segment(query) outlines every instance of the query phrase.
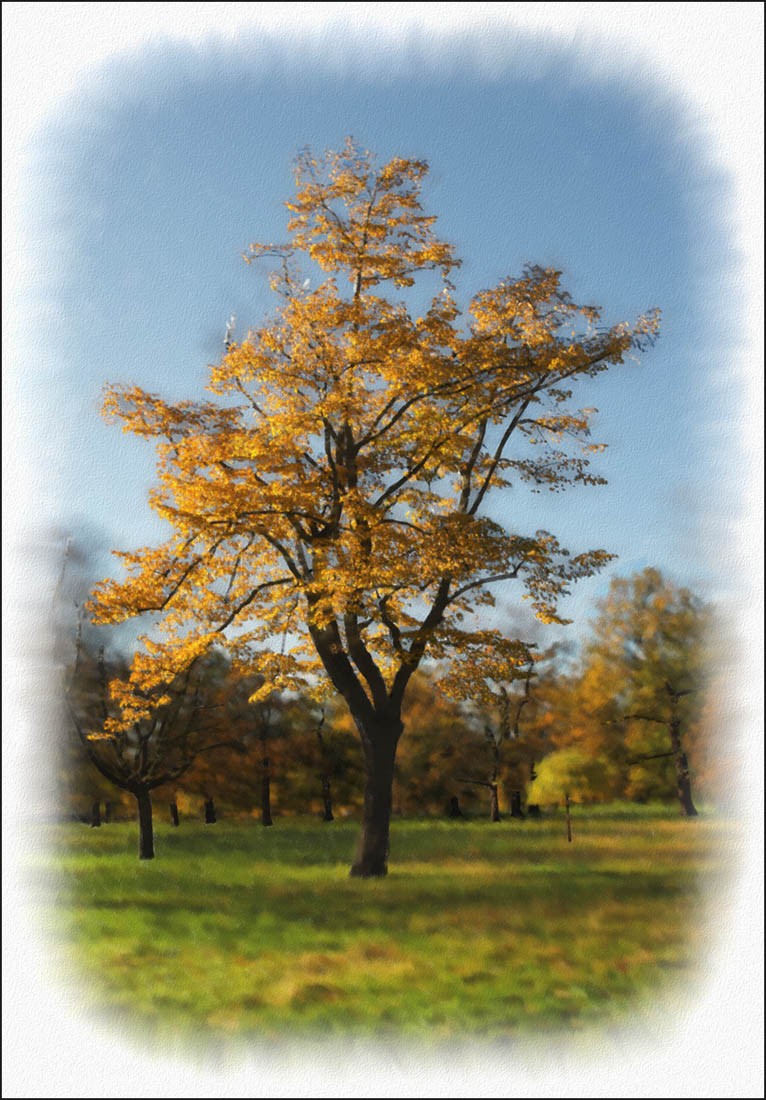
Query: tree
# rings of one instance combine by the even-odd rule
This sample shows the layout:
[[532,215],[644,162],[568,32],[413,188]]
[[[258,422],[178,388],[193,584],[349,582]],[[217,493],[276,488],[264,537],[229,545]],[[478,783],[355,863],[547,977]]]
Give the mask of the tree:
[[[47,526],[36,533],[35,544],[51,561],[56,581],[50,604],[44,611],[50,626],[51,657],[55,673],[57,710],[61,710],[62,696],[71,699],[73,691],[82,704],[84,696],[93,686],[86,688],[84,652],[94,657],[106,642],[115,643],[114,631],[88,626],[81,608],[93,584],[97,559],[108,544],[104,532],[80,519],[70,527]],[[94,826],[101,825],[101,802],[105,803],[104,821],[111,820],[114,810],[115,786],[94,767],[79,738],[74,733],[71,721],[65,715],[63,723],[51,723],[50,728],[58,732],[51,754],[59,782],[59,796],[68,813]],[[130,811],[132,796],[122,792],[118,799]],[[78,684],[72,672],[76,667],[80,673]]]
[[530,658],[523,681],[517,691],[506,687],[501,695],[505,707],[499,713],[501,717],[507,712],[507,719],[496,727],[496,736],[502,731],[508,744],[504,751],[504,782],[512,816],[523,819],[522,798],[527,785],[536,777],[535,764],[548,752],[548,708],[547,697],[556,687],[556,666],[552,663],[558,654],[555,646],[547,651]]
[[[499,803],[499,785],[503,768],[503,742],[518,741],[520,716],[530,700],[530,681],[533,674],[534,657],[530,653],[527,659],[523,692],[518,696],[513,693],[511,685],[520,675],[516,662],[510,666],[505,681],[494,676],[491,682],[484,682],[481,702],[483,706],[483,727],[486,744],[490,752],[491,762],[486,777],[461,777],[467,783],[488,788],[490,796],[489,814],[491,823],[501,822]],[[512,796],[512,816],[522,817],[517,788]]]
[[540,763],[536,778],[531,784],[528,794],[530,801],[541,804],[564,803],[566,808],[568,838],[571,842],[570,803],[575,802],[586,803],[600,801],[609,796],[614,782],[613,770],[607,760],[590,757],[575,746],[554,751]]
[[434,670],[420,668],[408,685],[402,716],[407,732],[398,749],[394,785],[396,809],[407,816],[442,815],[454,797],[467,809],[475,809],[476,794],[472,784],[462,778],[475,767],[476,760],[482,758],[486,750],[482,729],[472,720],[467,707],[448,697]]
[[[366,769],[362,831],[351,874],[365,877],[386,874],[395,754],[403,730],[402,709],[409,683],[426,657],[453,662],[446,688],[471,694],[477,682],[526,659],[524,646],[493,629],[479,629],[472,613],[493,603],[492,586],[516,577],[542,620],[561,623],[556,604],[572,582],[597,572],[611,557],[601,549],[570,556],[552,534],[511,532],[485,513],[491,492],[510,488],[511,477],[551,491],[604,480],[589,471],[589,458],[603,448],[589,441],[590,409],[569,410],[572,385],[595,377],[653,339],[659,326],[656,310],[631,325],[601,326],[598,308],[576,305],[560,285],[560,272],[535,266],[475,295],[462,322],[450,277],[460,265],[451,246],[439,239],[419,200],[427,163],[398,157],[381,166],[349,139],[342,151],[317,158],[306,150],[296,160],[297,195],[289,202],[288,243],[250,245],[247,262],[270,256],[279,266],[270,283],[280,300],[273,318],[235,343],[211,373],[210,389],[220,400],[170,403],[136,386],[108,386],[104,408],[124,429],[157,442],[160,486],[151,496],[152,507],[175,528],[164,545],[121,556],[129,576],[97,586],[92,607],[98,621],[117,622],[147,610],[162,612],[163,639],[149,650],[154,660],[179,672],[196,654],[234,629],[228,644],[266,680],[265,692],[304,685],[323,673],[346,702],[362,743]],[[440,273],[441,289],[420,312],[411,287]],[[575,454],[561,449],[565,436],[576,444]],[[386,285],[401,297],[384,297]]]
[[[235,736],[234,753],[238,758],[238,772],[243,772],[244,757],[253,746],[253,742],[257,742],[258,768],[260,775],[260,796],[261,824],[266,827],[272,826],[272,756],[271,747],[276,739],[284,737],[287,732],[287,724],[285,720],[285,701],[275,692],[255,704],[249,702],[250,697],[264,687],[260,678],[243,675],[235,667],[227,685],[226,700],[226,719],[230,732]],[[249,771],[244,778],[249,788],[252,781]],[[220,756],[215,762],[219,772],[221,760]],[[208,759],[208,775],[213,766]]]
[[542,760],[537,769],[537,774],[529,789],[529,798],[543,805],[562,802],[567,795],[573,801],[584,803],[598,802],[612,796],[613,767],[609,762],[598,758],[594,759],[575,746],[554,751]]
[[[289,699],[276,694],[266,702],[250,704],[247,697],[259,687],[251,676],[249,687],[243,678],[233,691],[227,690],[226,707],[218,712],[217,722],[235,741],[235,745],[200,757],[176,785],[184,798],[206,796],[212,791],[228,813],[256,816],[265,824],[272,816],[318,812],[320,807],[325,821],[334,810],[343,814],[361,807],[360,791],[362,784],[358,739],[349,728],[350,722],[343,703],[343,712],[332,698],[325,700],[318,707],[314,698],[301,693]],[[264,754],[268,760],[268,772],[263,761]]]
[[325,696],[304,692],[292,699],[289,709],[290,737],[284,744],[280,789],[280,803],[289,812],[320,812],[324,822],[333,821],[337,813],[346,814],[360,809],[363,778],[358,740],[344,701],[329,693]]
[[[139,859],[154,859],[154,847],[151,796],[154,789],[177,781],[191,766],[196,757],[231,742],[220,739],[216,725],[208,713],[217,705],[211,701],[221,667],[220,658],[216,653],[207,654],[205,659],[193,661],[169,682],[156,680],[150,688],[138,688],[125,679],[124,663],[117,659],[107,662],[102,646],[96,655],[78,642],[76,658],[67,690],[67,704],[72,723],[91,764],[108,781],[135,798],[139,816]],[[142,661],[134,659],[134,668],[142,668]]]
[[594,623],[594,639],[585,654],[586,672],[595,696],[602,695],[602,715],[623,740],[623,758],[629,770],[628,788],[630,793],[657,789],[658,762],[672,762],[677,796],[683,816],[696,816],[697,812],[692,799],[690,771],[684,744],[684,731],[697,724],[704,701],[705,651],[710,611],[688,588],[679,588],[663,578],[658,569],[648,568],[628,578],[613,578],[607,597],[599,603],[600,615]]

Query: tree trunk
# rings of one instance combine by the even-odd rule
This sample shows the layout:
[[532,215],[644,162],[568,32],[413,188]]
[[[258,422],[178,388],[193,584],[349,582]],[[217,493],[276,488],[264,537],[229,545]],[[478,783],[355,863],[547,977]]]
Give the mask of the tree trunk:
[[322,794],[324,806],[323,821],[331,823],[334,819],[332,811],[331,791],[330,778],[326,773],[321,777],[322,787]]
[[262,813],[262,826],[273,826],[271,811],[270,794],[270,761],[268,756],[263,756],[262,761],[261,807]]
[[498,787],[498,779],[500,772],[500,744],[499,740],[493,738],[493,769],[489,785],[490,793],[490,821],[494,823],[502,821],[499,810]]
[[567,831],[567,835],[568,843],[572,841],[570,806],[570,798],[568,792],[565,796]]
[[525,815],[522,810],[521,805],[521,791],[517,790],[511,791],[511,807],[510,809],[511,817],[521,820],[525,820]]
[[213,799],[210,797],[205,800],[204,806],[205,824],[213,824],[217,822],[216,813]]
[[110,823],[113,821],[114,813],[114,804],[110,801],[106,801],[104,809],[104,823]]
[[699,816],[692,800],[689,769],[687,757],[681,746],[680,733],[680,719],[673,719],[670,724],[671,741],[673,750],[677,781],[677,789],[682,815],[690,817]]
[[171,822],[173,826],[178,827],[179,825],[179,815],[177,803],[173,800],[170,804],[170,812]]
[[374,730],[360,730],[365,757],[366,773],[362,827],[355,858],[350,871],[352,877],[380,877],[387,874],[387,861],[389,850],[389,835],[393,796],[394,764],[397,744],[403,728],[401,722],[397,720]]
[[154,859],[154,854],[152,808],[149,787],[137,787],[134,793],[138,804],[139,822],[139,860]]
[[100,801],[97,800],[93,802],[91,810],[90,824],[92,828],[99,827],[101,826]]
[[463,818],[464,816],[459,805],[459,801],[457,796],[451,796],[449,802],[447,810],[447,817],[454,819]]
[[315,731],[318,740],[320,751],[320,765],[321,769],[320,776],[324,807],[323,820],[329,822],[334,820],[332,812],[330,774],[322,731],[322,727],[325,720],[324,708],[321,713],[321,719]]
[[401,788],[395,771],[392,789],[392,815],[394,814],[398,817],[404,817],[401,802]]

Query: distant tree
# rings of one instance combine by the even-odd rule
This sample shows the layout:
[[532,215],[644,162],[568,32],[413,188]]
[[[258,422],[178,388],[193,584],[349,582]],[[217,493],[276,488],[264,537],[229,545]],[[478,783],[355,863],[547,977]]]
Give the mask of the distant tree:
[[[139,820],[139,859],[154,859],[154,848],[151,793],[156,788],[175,783],[191,766],[196,757],[233,742],[231,738],[221,737],[219,727],[212,715],[218,704],[215,699],[222,668],[220,659],[213,651],[202,660],[191,662],[183,673],[165,682],[155,678],[152,684],[138,689],[130,683],[125,663],[117,657],[107,661],[103,646],[95,654],[79,642],[66,691],[66,706],[73,726],[90,763],[106,779],[116,787],[131,794],[136,801]],[[141,655],[136,655],[134,665],[141,665]]]
[[295,727],[289,745],[285,744],[280,793],[280,806],[284,805],[289,812],[319,814],[326,821],[328,809],[335,817],[359,813],[363,805],[364,765],[356,733],[352,728],[344,705],[342,710],[335,704],[325,705],[325,719],[321,726],[321,712],[312,706],[307,708],[302,721],[295,719]]
[[508,714],[505,724],[506,735],[502,751],[502,783],[513,816],[522,816],[522,800],[529,783],[536,777],[536,765],[552,748],[552,730],[559,712],[562,687],[567,681],[561,667],[561,645],[556,645],[540,653],[530,653],[530,660],[506,687],[507,702],[501,697]]
[[[267,827],[273,824],[275,785],[285,793],[288,786],[287,775],[294,765],[293,756],[299,752],[297,744],[304,722],[300,704],[279,692],[263,693],[263,679],[235,663],[230,664],[218,695],[219,703],[216,720],[221,730],[227,733],[229,742],[213,754],[200,756],[178,785],[187,793],[210,798],[215,791],[221,802],[234,811],[251,813],[257,803],[262,824]],[[252,701],[253,695],[260,695],[256,701]]]
[[541,761],[537,769],[537,775],[529,790],[529,799],[542,805],[561,803],[567,794],[573,802],[586,804],[602,801],[611,796],[612,780],[612,767],[608,761],[592,758],[576,747],[557,750]]
[[[529,702],[529,690],[534,661],[530,652],[523,673],[516,662],[509,665],[505,675],[497,670],[491,680],[483,680],[477,684],[477,696],[475,702],[479,704],[485,741],[489,749],[490,760],[486,776],[476,776],[461,776],[462,781],[473,785],[485,787],[489,790],[489,811],[490,821],[498,823],[501,819],[499,804],[499,786],[504,763],[503,756],[504,743],[519,739],[519,723],[522,711]],[[512,694],[512,684],[519,678],[523,679],[524,687],[519,695]],[[512,802],[512,816],[521,816],[520,802]]]
[[572,747],[553,752],[540,763],[535,780],[530,785],[528,796],[531,802],[542,805],[564,804],[566,808],[568,836],[571,841],[570,803],[589,803],[601,801],[610,796],[614,778],[610,764],[602,759],[589,757],[580,749]]
[[[60,696],[72,690],[72,671],[78,655],[85,651],[95,654],[107,640],[114,641],[114,632],[106,628],[95,627],[85,619],[82,607],[92,586],[94,573],[105,550],[106,534],[91,524],[79,522],[68,528],[50,526],[39,532],[36,540],[43,554],[49,557],[55,579],[55,587],[46,614],[49,618],[55,689]],[[51,760],[59,782],[59,796],[66,813],[95,825],[101,824],[101,804],[116,799],[130,812],[133,798],[126,792],[115,793],[114,785],[93,766],[66,713],[63,722],[55,724],[56,736],[51,746]]]
[[704,685],[706,674],[706,640],[711,612],[688,588],[678,587],[663,578],[658,569],[648,568],[628,578],[613,578],[606,598],[598,603],[600,614],[593,624],[593,639],[585,652],[585,680],[590,684],[592,701],[600,701],[601,726],[606,738],[618,739],[622,745],[622,758],[628,771],[627,792],[635,797],[656,791],[664,762],[671,765],[682,815],[697,816],[692,797],[690,769],[685,744],[689,731],[698,725],[704,704]]
[[483,767],[486,745],[480,724],[470,718],[466,708],[448,696],[433,669],[421,668],[411,682],[403,712],[408,734],[398,751],[394,777],[394,805],[398,813],[414,816],[437,814],[441,816],[453,797],[468,810],[473,811],[479,807],[476,788],[463,777],[471,775],[478,759]]

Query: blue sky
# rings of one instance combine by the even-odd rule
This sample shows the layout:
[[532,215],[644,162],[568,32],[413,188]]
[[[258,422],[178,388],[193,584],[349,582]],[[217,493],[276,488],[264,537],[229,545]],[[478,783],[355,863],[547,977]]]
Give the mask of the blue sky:
[[[653,565],[711,595],[720,581],[706,536],[705,515],[724,470],[710,410],[716,379],[727,368],[709,349],[725,346],[729,319],[719,306],[734,260],[719,218],[728,182],[708,161],[694,118],[662,86],[635,77],[594,80],[571,53],[509,31],[484,62],[481,39],[462,37],[435,65],[416,36],[385,59],[359,57],[342,71],[314,59],[307,62],[250,33],[228,46],[162,45],[109,63],[47,122],[35,145],[26,230],[40,245],[41,266],[28,321],[38,347],[27,367],[24,419],[30,438],[42,433],[50,467],[58,469],[55,517],[63,528],[88,523],[103,530],[102,542],[124,550],[158,541],[166,530],[145,503],[155,464],[150,447],[101,421],[97,407],[104,382],[133,382],[173,399],[202,396],[208,365],[219,358],[226,319],[235,312],[239,331],[256,326],[272,307],[264,273],[244,264],[239,255],[251,241],[284,239],[293,156],[304,146],[338,148],[348,133],[376,154],[421,156],[432,166],[423,199],[464,262],[457,278],[459,302],[530,262],[559,267],[575,300],[601,305],[606,322],[628,321],[655,304],[664,311],[660,342],[639,361],[615,368],[575,397],[579,405],[599,408],[594,437],[609,448],[594,464],[610,485],[535,496],[522,486],[496,498],[490,510],[515,530],[549,529],[574,552],[600,547],[620,556],[607,575],[581,583],[563,607],[579,634],[609,575]],[[502,595],[510,608],[518,601],[510,585]],[[97,568],[108,572],[114,566],[101,555]]]

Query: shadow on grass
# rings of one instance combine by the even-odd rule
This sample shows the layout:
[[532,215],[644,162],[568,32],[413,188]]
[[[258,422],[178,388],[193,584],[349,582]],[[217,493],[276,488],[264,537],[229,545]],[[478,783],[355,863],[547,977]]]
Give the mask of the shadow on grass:
[[126,847],[127,825],[86,837],[85,849],[67,859],[77,905],[92,910],[138,911],[184,922],[206,916],[231,919],[242,925],[262,915],[278,926],[310,921],[316,927],[331,926],[344,932],[378,927],[383,923],[406,926],[414,914],[450,921],[450,912],[466,909],[498,914],[497,923],[540,908],[575,918],[616,902],[625,907],[646,899],[694,902],[698,877],[693,862],[679,861],[676,850],[659,854],[648,837],[630,832],[617,838],[611,834],[608,850],[600,851],[597,836],[570,846],[557,834],[538,830],[518,849],[519,829],[487,826],[447,827],[437,835],[419,824],[394,826],[392,841],[398,854],[386,879],[367,881],[347,878],[358,826],[348,822],[331,832],[316,825],[291,824],[280,832],[230,823],[217,830],[169,830],[158,837],[158,860],[141,864]]

